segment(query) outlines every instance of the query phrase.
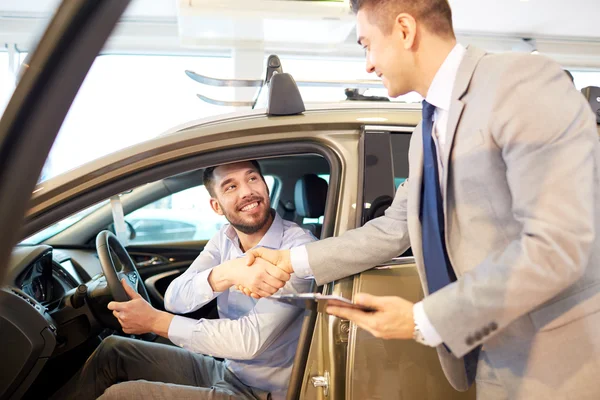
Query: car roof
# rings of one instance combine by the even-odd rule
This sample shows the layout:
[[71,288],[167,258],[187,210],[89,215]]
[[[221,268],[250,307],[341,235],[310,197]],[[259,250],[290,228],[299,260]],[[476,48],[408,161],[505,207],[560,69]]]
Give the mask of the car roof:
[[76,180],[90,180],[128,164],[142,161],[152,156],[191,152],[191,147],[215,141],[233,134],[244,137],[251,137],[262,133],[303,131],[309,128],[310,132],[354,129],[358,131],[366,125],[389,126],[402,126],[412,129],[421,119],[421,104],[367,102],[345,102],[343,103],[312,105],[302,114],[287,116],[268,116],[264,109],[239,112],[195,120],[179,125],[156,137],[104,156],[38,184],[32,195],[33,204],[41,197],[47,197],[65,185]]
[[[263,117],[271,121],[283,118],[293,118],[314,115],[313,113],[332,112],[354,112],[358,114],[354,116],[346,115],[347,119],[351,121],[357,118],[363,118],[363,123],[367,122],[376,124],[387,125],[394,125],[399,122],[393,118],[394,113],[398,112],[407,113],[405,112],[417,113],[419,119],[422,107],[421,103],[389,102],[361,101],[344,101],[335,103],[306,103],[306,111],[301,114],[290,116],[268,116],[266,108],[239,111],[196,119],[177,125],[158,136],[163,136],[175,133],[193,127],[207,126],[249,119],[253,119]],[[381,113],[387,114],[378,119],[376,117],[362,114]],[[389,118],[389,120],[382,120],[381,118]],[[372,121],[367,119],[372,117]]]

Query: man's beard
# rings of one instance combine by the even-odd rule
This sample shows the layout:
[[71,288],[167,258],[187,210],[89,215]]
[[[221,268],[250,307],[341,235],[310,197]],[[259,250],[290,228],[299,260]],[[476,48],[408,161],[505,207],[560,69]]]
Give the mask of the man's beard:
[[233,216],[229,214],[224,212],[224,215],[228,222],[237,230],[243,233],[248,235],[253,234],[259,231],[268,223],[273,211],[269,206],[265,210],[264,214],[257,222],[251,223],[245,223],[242,219],[238,219]]

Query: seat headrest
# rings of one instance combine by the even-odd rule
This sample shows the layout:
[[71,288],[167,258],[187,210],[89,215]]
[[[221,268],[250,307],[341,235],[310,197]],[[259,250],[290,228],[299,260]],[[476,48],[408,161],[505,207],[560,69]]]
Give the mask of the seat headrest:
[[390,207],[393,202],[393,197],[387,195],[383,195],[376,198],[372,203],[369,210],[366,215],[367,215],[367,221],[377,218],[385,214],[385,211]]
[[296,211],[299,216],[306,218],[318,218],[324,215],[325,211],[325,205],[327,196],[328,184],[324,179],[319,177],[315,174],[306,174],[296,182],[295,191],[295,199]]

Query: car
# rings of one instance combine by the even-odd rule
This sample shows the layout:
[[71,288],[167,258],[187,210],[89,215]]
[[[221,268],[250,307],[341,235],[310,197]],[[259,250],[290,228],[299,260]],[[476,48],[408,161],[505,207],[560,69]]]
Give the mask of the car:
[[[187,191],[202,192],[202,170],[213,165],[257,158],[270,183],[271,204],[283,218],[297,222],[320,238],[339,235],[381,215],[390,204],[398,184],[408,177],[408,149],[412,132],[421,118],[420,104],[406,104],[353,101],[328,105],[306,105],[297,101],[292,78],[284,73],[273,74],[266,83],[269,87],[267,108],[189,122],[164,135],[104,157],[34,186],[56,133],[81,82],[128,1],[67,2],[59,10],[41,41],[0,123],[0,199],[0,225],[0,266],[6,266],[6,278],[0,292],[0,339],[5,344],[1,348],[0,398],[46,398],[67,381],[107,335],[124,335],[105,305],[115,297],[104,260],[107,249],[97,245],[97,238],[106,239],[105,231],[119,225],[119,209],[130,229],[123,235],[117,232],[134,264],[122,266],[130,278],[143,280],[147,298],[156,308],[164,308],[164,294],[170,282],[186,270],[220,224],[210,210],[197,208],[192,198],[181,212],[163,206]],[[454,391],[444,376],[435,349],[409,341],[379,339],[349,323],[315,309],[306,311],[287,399],[474,399],[475,387],[466,392]],[[350,298],[359,291],[380,295],[398,295],[415,302],[424,297],[413,257],[408,252],[375,268],[312,290]],[[189,316],[214,319],[216,304],[212,302]],[[192,224],[172,227],[169,237],[168,222]],[[158,341],[152,334],[137,339]],[[296,100],[283,102],[282,94]],[[207,199],[197,196],[198,206]],[[56,106],[48,113],[48,102]]]
[[[129,226],[127,251],[134,261],[154,306],[163,309],[164,294],[170,282],[187,268],[222,222],[214,216],[202,185],[202,170],[210,165],[257,158],[271,187],[271,202],[279,214],[304,226],[321,238],[336,235],[361,225],[382,212],[390,203],[398,183],[408,176],[407,151],[412,131],[420,119],[420,105],[365,102],[347,102],[340,104],[307,106],[300,114],[273,117],[263,109],[191,122],[170,133],[110,155],[38,184],[30,201],[22,233],[23,239],[14,251],[9,273],[8,290],[23,297],[24,314],[30,301],[44,310],[57,342],[40,370],[33,371],[14,363],[12,376],[25,376],[16,388],[27,397],[39,397],[58,388],[81,364],[103,337],[118,332],[118,327],[103,310],[111,298],[102,279],[103,269],[96,255],[96,236],[113,224],[111,198],[117,197]],[[306,315],[288,398],[312,399],[316,398],[345,399],[419,397],[426,392],[430,398],[472,398],[473,392],[461,393],[454,391],[444,377],[435,350],[412,342],[380,340],[348,323],[310,309]],[[357,276],[344,279],[314,290],[350,298],[358,290],[381,295],[400,295],[414,301],[423,296],[413,259],[405,255]],[[88,298],[77,308],[72,304],[80,285],[86,285]],[[196,318],[215,317],[215,302],[191,315]],[[187,209],[175,210],[162,207],[173,204],[177,196]]]

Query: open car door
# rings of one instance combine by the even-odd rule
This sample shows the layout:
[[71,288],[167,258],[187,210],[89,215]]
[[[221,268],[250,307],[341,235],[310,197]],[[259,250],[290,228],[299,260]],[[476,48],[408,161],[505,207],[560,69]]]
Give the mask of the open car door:
[[[0,121],[0,227],[0,278],[4,281],[10,253],[19,238],[23,218],[33,190],[46,159],[73,100],[93,62],[128,4],[130,0],[66,0],[61,4],[31,57],[29,67],[23,75]],[[28,353],[23,353],[18,346],[1,346],[0,351],[0,360],[19,360],[22,368],[14,368],[11,376],[2,375],[0,381],[0,398],[20,398],[43,367],[56,342],[52,334],[46,335],[42,333],[37,342],[30,345]],[[15,299],[13,295],[0,292],[0,309],[9,309],[8,304]],[[1,329],[15,329],[13,325],[6,324],[0,319]],[[20,353],[17,357],[15,351]]]

